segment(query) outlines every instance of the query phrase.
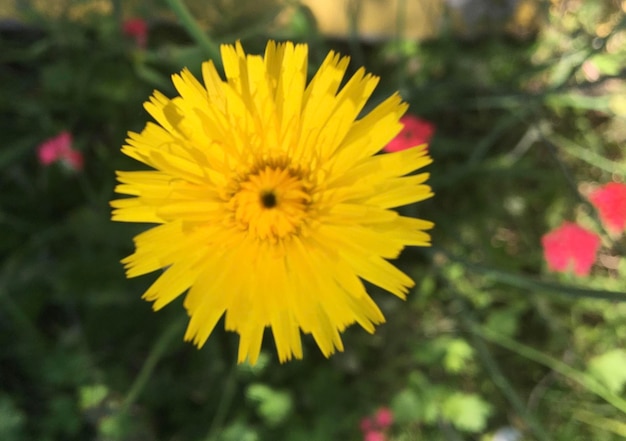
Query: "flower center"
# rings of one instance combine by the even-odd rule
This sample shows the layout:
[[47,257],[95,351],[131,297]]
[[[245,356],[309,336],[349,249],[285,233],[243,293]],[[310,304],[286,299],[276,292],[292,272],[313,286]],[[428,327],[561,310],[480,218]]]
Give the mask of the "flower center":
[[269,209],[269,208],[273,208],[277,205],[277,201],[276,194],[272,191],[266,191],[261,193],[260,197],[261,203],[263,207]]
[[311,199],[309,188],[301,174],[285,167],[273,165],[267,165],[256,169],[238,183],[237,187],[228,204],[233,213],[235,222],[238,227],[263,240],[276,240],[285,238],[297,232],[305,219]]

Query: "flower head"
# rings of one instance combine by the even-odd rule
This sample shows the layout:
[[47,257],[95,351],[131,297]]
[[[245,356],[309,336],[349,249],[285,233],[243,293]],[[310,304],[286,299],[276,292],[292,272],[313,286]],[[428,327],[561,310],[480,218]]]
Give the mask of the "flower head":
[[550,269],[554,271],[565,272],[569,270],[572,264],[575,274],[581,276],[588,275],[595,260],[600,244],[600,238],[595,234],[573,223],[565,222],[560,226],[542,237],[542,243],[544,250],[544,255]]
[[364,433],[374,430],[375,426],[374,422],[371,418],[367,417],[365,417],[360,420],[359,426],[360,430]]
[[364,435],[364,441],[387,441],[387,438],[384,432],[376,430],[371,430],[373,431],[366,432]]
[[122,32],[129,37],[134,38],[137,46],[140,48],[145,48],[147,45],[148,31],[148,27],[146,21],[140,18],[132,18],[124,21],[122,25]]
[[203,85],[186,69],[172,79],[180,96],[170,99],[156,91],[145,107],[158,123],[148,123],[141,133],[130,133],[122,152],[155,170],[119,172],[116,192],[133,197],[112,201],[113,220],[159,224],[135,238],[136,251],[122,261],[130,278],[161,269],[165,270],[143,296],[158,310],[186,291],[184,305],[191,319],[184,337],[202,347],[223,314],[226,329],[240,334],[238,361],[257,362],[265,327],[271,328],[280,361],[303,357],[300,333],[311,334],[325,357],[343,348],[340,333],[355,322],[371,333],[385,318],[366,291],[363,279],[404,299],[414,281],[386,260],[396,258],[405,246],[429,246],[431,222],[399,215],[393,208],[426,199],[432,195],[425,173],[408,175],[431,162],[425,149],[410,149],[390,155],[374,155],[401,130],[399,119],[407,107],[395,93],[365,116],[357,119],[378,80],[361,69],[340,89],[349,59],[331,52],[307,86],[307,45],[268,43],[264,56],[246,55],[239,43],[220,47],[226,79],[221,79],[211,60],[202,65]]
[[39,160],[41,164],[47,166],[59,161],[64,164],[72,170],[82,170],[84,162],[82,152],[72,149],[72,134],[66,131],[64,131],[55,137],[48,139],[39,145],[37,151]]
[[[376,412],[373,417],[365,417],[360,420],[359,426],[366,440],[370,439],[374,440],[379,439],[385,439],[385,432],[393,423],[393,415],[391,410],[387,407],[381,407]],[[384,438],[376,438],[381,436]]]
[[387,428],[392,425],[394,420],[392,410],[387,407],[382,407],[377,410],[374,416],[374,421],[375,419],[376,424],[379,428],[383,429]]
[[390,141],[384,149],[387,152],[395,152],[400,151],[417,146],[421,146],[429,143],[435,131],[435,126],[430,122],[409,114],[402,117],[399,121],[404,125],[400,133]]
[[596,208],[602,221],[610,231],[617,233],[626,230],[626,184],[611,182],[591,193],[589,199]]

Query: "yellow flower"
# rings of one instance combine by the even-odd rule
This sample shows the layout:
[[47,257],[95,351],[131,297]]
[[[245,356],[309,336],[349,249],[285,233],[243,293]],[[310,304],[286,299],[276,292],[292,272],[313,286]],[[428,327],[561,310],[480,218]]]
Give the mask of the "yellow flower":
[[164,272],[143,295],[157,311],[186,291],[184,305],[190,317],[185,337],[201,348],[224,313],[226,329],[240,334],[238,361],[257,362],[265,327],[271,327],[280,362],[302,357],[301,333],[311,334],[325,357],[343,349],[340,333],[355,322],[371,333],[385,318],[365,289],[362,279],[403,298],[415,282],[385,259],[395,259],[405,246],[429,246],[431,222],[399,215],[392,208],[420,201],[432,196],[426,174],[408,175],[431,162],[426,148],[414,148],[395,153],[376,155],[401,129],[400,118],[408,107],[396,93],[357,120],[379,79],[360,69],[340,88],[349,60],[331,51],[307,86],[307,45],[268,42],[264,56],[246,55],[239,43],[220,47],[226,78],[222,81],[211,60],[202,64],[203,85],[185,69],[172,80],[180,96],[170,100],[156,90],[145,107],[158,124],[148,123],[141,133],[130,133],[122,152],[155,170],[119,172],[116,192],[134,197],[111,201],[114,221],[159,223],[135,238],[136,251],[122,261],[130,278],[164,268]]

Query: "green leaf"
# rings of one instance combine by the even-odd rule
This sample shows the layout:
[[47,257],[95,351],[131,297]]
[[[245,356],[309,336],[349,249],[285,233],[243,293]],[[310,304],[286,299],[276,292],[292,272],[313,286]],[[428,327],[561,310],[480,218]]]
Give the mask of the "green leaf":
[[572,415],[574,418],[596,427],[601,429],[603,431],[612,432],[626,439],[626,423],[619,420],[604,417],[595,413],[587,411],[583,409],[576,409]]
[[486,327],[495,332],[511,337],[516,333],[518,326],[518,320],[519,312],[508,308],[504,310],[497,310],[490,313],[487,318],[485,325]]
[[546,97],[546,104],[557,108],[564,107],[587,110],[593,110],[606,112],[609,108],[609,102],[610,98],[608,95],[602,96],[589,96],[576,92],[566,92],[562,93],[550,95]]
[[424,422],[431,425],[436,424],[441,417],[441,410],[442,404],[451,392],[448,388],[444,386],[432,385],[432,386],[423,390],[421,396],[423,407],[422,413]]
[[68,439],[79,432],[80,428],[80,416],[78,410],[75,406],[75,400],[69,396],[60,394],[51,400],[48,410],[49,413],[45,416],[45,425],[48,432],[57,434],[63,439]]
[[15,441],[24,439],[22,434],[26,421],[25,415],[14,404],[9,396],[2,396],[0,399],[0,439],[7,441]]
[[457,392],[448,397],[444,402],[442,408],[443,416],[451,422],[459,430],[471,432],[480,432],[485,428],[487,420],[492,410],[491,406],[480,397],[474,394],[468,394]]
[[247,362],[237,366],[238,372],[244,375],[255,376],[260,376],[266,369],[270,362],[270,357],[267,353],[262,351],[259,355],[258,359],[255,365],[251,365]]
[[391,407],[395,421],[401,424],[408,424],[422,421],[423,407],[420,397],[413,391],[409,389],[404,389],[394,396],[391,402]]
[[80,408],[84,410],[91,408],[98,407],[107,396],[108,394],[108,389],[105,385],[99,384],[95,384],[97,385],[92,385],[81,387],[79,392],[79,396]]
[[47,64],[42,70],[42,82],[45,92],[55,95],[67,95],[73,86],[76,76],[73,71],[71,64],[65,61],[60,61],[55,64]]
[[255,383],[248,386],[247,395],[249,399],[258,403],[257,410],[259,414],[266,422],[270,426],[276,426],[282,423],[286,418],[290,412],[293,406],[292,398],[288,392],[277,391],[264,384]]
[[587,372],[607,387],[611,392],[616,394],[620,392],[626,382],[626,351],[622,349],[615,349],[590,359]]
[[221,441],[258,441],[259,437],[257,433],[243,422],[241,421],[237,421],[225,428],[220,434],[218,439]]
[[618,272],[619,276],[623,279],[626,278],[626,258],[622,257],[621,257],[619,261],[618,268]]
[[98,430],[100,436],[105,439],[113,441],[123,441],[132,429],[132,419],[128,414],[120,413],[122,414],[109,415],[105,416],[99,423]]
[[620,57],[619,57],[614,54],[603,53],[592,56],[589,61],[596,67],[601,74],[606,75],[617,75],[622,68],[623,62]]
[[473,359],[473,349],[464,339],[452,339],[446,348],[446,353],[444,359],[444,366],[447,371],[453,373],[458,373],[467,368],[468,364]]

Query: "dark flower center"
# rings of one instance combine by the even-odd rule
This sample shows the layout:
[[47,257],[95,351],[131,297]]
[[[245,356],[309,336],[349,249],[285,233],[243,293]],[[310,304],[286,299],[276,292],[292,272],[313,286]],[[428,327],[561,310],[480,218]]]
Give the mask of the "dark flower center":
[[260,196],[260,201],[264,208],[269,209],[274,208],[277,204],[277,199],[275,193],[272,191],[264,191]]

